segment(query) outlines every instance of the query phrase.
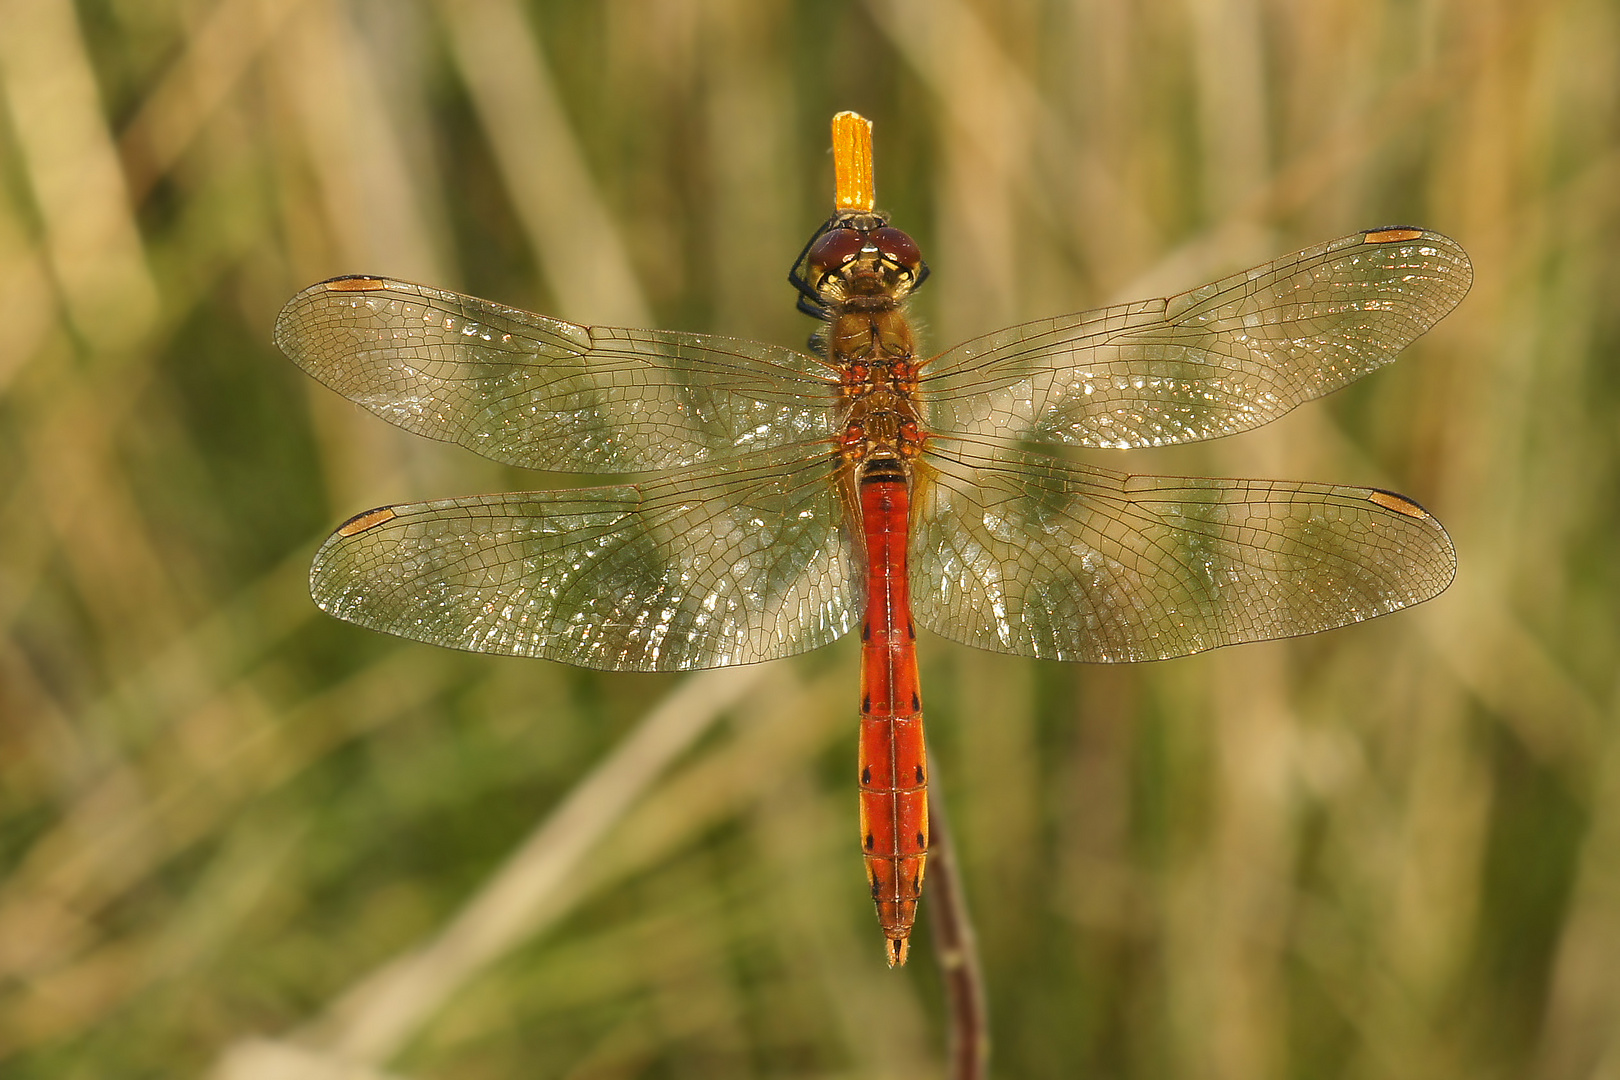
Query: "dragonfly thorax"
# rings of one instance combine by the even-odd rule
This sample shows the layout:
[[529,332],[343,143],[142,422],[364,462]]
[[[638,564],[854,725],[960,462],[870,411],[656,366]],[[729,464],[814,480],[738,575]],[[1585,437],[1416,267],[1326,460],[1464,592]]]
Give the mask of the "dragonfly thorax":
[[896,302],[890,301],[887,307],[871,310],[862,305],[844,305],[833,308],[826,338],[828,360],[840,369],[839,393],[842,405],[842,449],[847,459],[858,463],[876,456],[912,458],[923,442],[916,397],[917,379],[914,336],[906,315]]
[[881,391],[863,396],[853,402],[847,414],[839,449],[847,462],[857,464],[882,459],[912,460],[921,448],[924,438],[913,401],[906,397]]

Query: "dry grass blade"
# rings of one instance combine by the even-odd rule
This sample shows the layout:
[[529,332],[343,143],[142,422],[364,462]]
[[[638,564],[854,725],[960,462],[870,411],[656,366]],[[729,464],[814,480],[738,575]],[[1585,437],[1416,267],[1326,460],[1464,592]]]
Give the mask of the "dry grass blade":
[[545,820],[432,941],[386,964],[345,993],[299,1039],[347,1061],[382,1063],[390,1058],[468,979],[560,915],[572,899],[569,888],[585,858],[655,779],[760,678],[758,667],[705,672],[687,679]]

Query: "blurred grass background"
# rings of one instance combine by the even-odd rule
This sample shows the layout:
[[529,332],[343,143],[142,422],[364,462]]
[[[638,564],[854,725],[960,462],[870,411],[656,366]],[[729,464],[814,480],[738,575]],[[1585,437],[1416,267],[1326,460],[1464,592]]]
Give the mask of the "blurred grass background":
[[[830,204],[829,116],[852,107],[876,121],[878,199],[920,242],[936,273],[916,305],[935,348],[1010,322],[1171,291],[1361,227],[1416,222],[1459,238],[1477,264],[1472,296],[1396,366],[1249,437],[1103,462],[1135,470],[1272,476],[1388,486],[1417,498],[1450,527],[1462,565],[1451,591],[1420,609],[1335,633],[1132,668],[1030,663],[924,640],[925,698],[987,968],[998,1075],[1013,1077],[1620,1077],[1620,366],[1620,9],[1610,0],[1209,0],[533,3],[510,0],[0,0],[0,1072],[8,1077],[317,1076],[331,1053],[401,1077],[907,1077],[937,1074],[944,1047],[938,987],[925,934],[904,972],[886,971],[854,840],[855,651],[847,644],[724,682],[590,673],[385,640],[319,616],[304,591],[309,555],[337,521],[377,504],[546,483],[393,430],[306,379],[268,344],[274,313],[302,284],[347,271],[408,277],[569,318],[701,330],[797,344],[809,333],[782,275]],[[490,924],[476,898],[572,790],[683,686],[694,740],[556,889],[527,895],[478,963],[418,966],[415,1005],[381,1006],[354,988],[436,950],[444,926]]]

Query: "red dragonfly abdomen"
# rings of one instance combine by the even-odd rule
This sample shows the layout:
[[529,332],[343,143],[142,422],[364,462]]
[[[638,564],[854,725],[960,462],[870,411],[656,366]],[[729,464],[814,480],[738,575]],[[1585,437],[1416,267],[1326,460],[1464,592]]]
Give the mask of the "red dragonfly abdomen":
[[862,630],[862,693],[859,761],[862,841],[868,876],[892,966],[904,963],[922,885],[928,842],[926,753],[909,593],[908,542],[909,491],[906,470],[898,458],[879,457],[864,464],[859,475],[859,496],[867,563],[867,601]]

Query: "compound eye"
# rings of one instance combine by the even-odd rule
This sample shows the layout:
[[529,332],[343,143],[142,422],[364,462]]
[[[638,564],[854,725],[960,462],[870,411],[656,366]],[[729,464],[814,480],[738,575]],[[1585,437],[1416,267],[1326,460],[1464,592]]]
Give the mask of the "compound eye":
[[818,282],[828,274],[839,269],[856,257],[865,243],[861,233],[854,229],[846,227],[838,227],[828,231],[813,244],[806,256],[806,263],[811,281]]
[[899,229],[889,226],[885,226],[870,232],[869,238],[884,259],[897,265],[914,277],[923,262],[919,248],[909,235]]

